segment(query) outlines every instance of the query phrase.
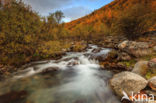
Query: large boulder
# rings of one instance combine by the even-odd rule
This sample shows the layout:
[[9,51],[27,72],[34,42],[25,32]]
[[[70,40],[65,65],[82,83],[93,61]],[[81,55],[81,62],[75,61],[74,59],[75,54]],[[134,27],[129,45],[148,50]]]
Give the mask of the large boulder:
[[156,91],[156,76],[148,80],[149,84],[148,82],[149,87],[153,88],[151,89],[155,91]]
[[127,95],[131,95],[133,93],[131,92],[136,93],[137,93],[139,92],[146,87],[148,82],[144,78],[137,74],[130,72],[121,72],[121,73],[114,75],[112,79],[111,78],[110,83],[113,89],[118,96],[122,97],[123,95],[123,91],[127,93]]
[[121,43],[118,45],[118,47],[119,49],[126,52],[131,55],[137,57],[144,56],[152,52],[151,51],[149,48],[149,44],[146,42],[141,42],[129,41],[125,41]]
[[134,73],[138,74],[142,76],[145,76],[148,71],[149,67],[148,66],[148,61],[140,61],[136,63],[132,71]]

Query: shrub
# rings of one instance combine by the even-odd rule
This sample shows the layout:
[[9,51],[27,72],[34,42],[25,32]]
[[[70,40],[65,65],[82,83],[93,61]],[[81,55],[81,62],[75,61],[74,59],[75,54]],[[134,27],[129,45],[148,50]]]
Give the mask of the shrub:
[[36,52],[37,52],[37,54],[44,58],[51,57],[55,55],[55,54],[60,52],[62,50],[61,43],[58,41],[51,41],[47,42],[43,42],[38,48]]
[[73,51],[76,52],[78,52],[83,50],[87,47],[86,46],[83,42],[76,42],[73,47]]
[[144,7],[146,6],[139,4],[138,4],[134,6],[133,7],[122,14],[120,16],[118,19],[118,20],[115,26],[116,29],[115,30],[119,33],[124,35],[129,39],[136,39],[142,34],[146,31],[149,26],[145,26],[148,24],[145,22],[144,22],[146,18],[146,14],[148,14],[148,10],[150,10]]

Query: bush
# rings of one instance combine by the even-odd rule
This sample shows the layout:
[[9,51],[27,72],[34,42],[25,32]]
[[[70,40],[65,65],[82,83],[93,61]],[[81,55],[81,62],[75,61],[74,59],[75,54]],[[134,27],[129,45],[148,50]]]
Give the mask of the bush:
[[[30,6],[26,5],[20,0],[12,0],[12,1],[8,7],[8,5],[4,5],[0,10],[0,55],[1,59],[0,60],[0,64],[18,66],[24,64],[33,60],[39,60],[43,58],[54,57],[56,52],[56,54],[61,52],[63,47],[67,47],[66,43],[61,43],[59,39],[66,38],[68,34],[68,31],[64,28],[63,24],[56,24],[54,19],[51,15],[50,19],[48,15],[48,20],[47,22],[45,18],[42,18],[35,12],[30,9]],[[58,18],[58,22],[60,22],[60,18]]]
[[59,53],[62,49],[61,45],[59,41],[48,41],[50,42],[45,42],[40,45],[37,52],[38,54],[39,55],[43,57],[51,57],[55,55],[53,54]]
[[42,42],[38,47],[36,50],[36,53],[35,51],[34,57],[47,58],[51,57],[55,57],[57,55],[64,53],[63,49],[67,49],[71,47],[71,46],[69,42],[61,41],[50,41],[46,42]]
[[118,20],[115,26],[115,30],[119,33],[124,35],[129,39],[136,39],[147,30],[149,26],[145,26],[148,24],[145,21],[146,18],[148,18],[148,19],[150,18],[146,17],[146,14],[150,13],[149,12],[148,10],[150,9],[146,8],[146,6],[139,4],[138,4],[134,6],[133,7],[122,14],[120,16],[118,19]]
[[86,44],[83,42],[75,42],[74,46],[73,47],[73,51],[75,52],[79,52],[85,49],[86,48]]

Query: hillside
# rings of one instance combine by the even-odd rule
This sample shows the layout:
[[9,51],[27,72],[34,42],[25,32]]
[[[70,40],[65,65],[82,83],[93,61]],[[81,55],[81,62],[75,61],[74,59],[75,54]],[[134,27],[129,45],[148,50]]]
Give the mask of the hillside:
[[[130,9],[136,5],[140,5],[144,7],[143,9],[148,10],[147,9],[150,11],[148,13],[144,13],[143,17],[144,16],[148,17],[146,18],[151,18],[152,12],[155,12],[156,10],[156,1],[154,0],[114,0],[114,1],[107,5],[97,10],[86,16],[79,19],[78,19],[66,24],[66,28],[70,29],[71,30],[72,30],[80,25],[82,26],[87,25],[91,26],[96,29],[93,30],[95,31],[99,31],[97,30],[101,24],[103,24],[109,28],[113,26],[114,22],[118,20],[120,16],[124,14],[125,13],[129,12]],[[156,25],[155,18],[154,21],[155,24],[151,24],[149,28],[151,29],[155,29],[156,27],[155,23]],[[152,21],[148,21],[145,23],[150,22]],[[143,11],[145,10],[141,10]]]

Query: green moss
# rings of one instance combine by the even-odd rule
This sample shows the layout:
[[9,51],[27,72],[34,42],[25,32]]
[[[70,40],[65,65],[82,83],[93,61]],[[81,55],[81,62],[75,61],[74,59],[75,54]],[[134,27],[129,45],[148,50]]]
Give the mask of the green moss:
[[152,77],[156,76],[156,68],[150,68],[147,73],[145,77],[148,79],[152,78]]
[[149,72],[145,75],[146,79],[150,79],[152,76],[151,72]]
[[156,76],[156,70],[152,71],[148,71],[146,75],[145,76],[146,79],[149,79],[155,76]]
[[121,61],[120,63],[128,67],[134,67],[134,65],[135,65],[137,61],[134,59],[132,59],[128,61]]

